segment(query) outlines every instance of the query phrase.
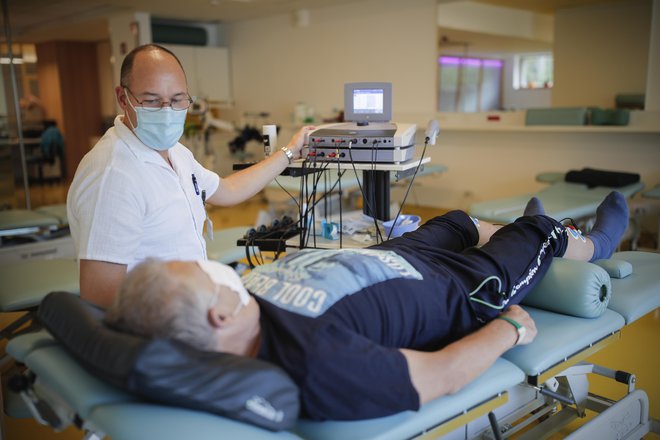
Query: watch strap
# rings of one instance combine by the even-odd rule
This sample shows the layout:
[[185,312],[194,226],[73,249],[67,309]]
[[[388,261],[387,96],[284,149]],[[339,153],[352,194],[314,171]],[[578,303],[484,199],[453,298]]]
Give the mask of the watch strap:
[[514,345],[519,345],[522,341],[526,333],[526,328],[522,325],[513,319],[509,317],[505,316],[498,316],[497,319],[500,319],[505,321],[509,323],[515,327],[518,335],[517,339]]
[[287,147],[285,146],[281,148],[281,150],[285,155],[286,156],[289,163],[290,165],[292,162],[294,157],[293,152]]

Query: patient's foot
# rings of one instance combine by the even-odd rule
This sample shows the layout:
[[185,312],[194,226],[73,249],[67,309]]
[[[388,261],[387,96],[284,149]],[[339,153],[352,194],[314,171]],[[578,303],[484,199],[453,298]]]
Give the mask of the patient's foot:
[[594,244],[594,254],[590,261],[609,258],[613,253],[618,245],[628,225],[629,212],[625,197],[620,192],[612,191],[604,200],[597,209],[594,227],[588,236]]
[[524,210],[523,214],[524,216],[545,215],[545,211],[543,206],[540,200],[536,197],[532,197],[527,204]]

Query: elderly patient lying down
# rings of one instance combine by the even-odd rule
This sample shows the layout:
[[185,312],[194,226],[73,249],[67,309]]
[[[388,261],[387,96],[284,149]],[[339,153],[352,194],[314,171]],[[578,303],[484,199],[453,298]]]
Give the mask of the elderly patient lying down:
[[586,237],[546,216],[538,200],[532,198],[523,217],[502,228],[479,221],[458,210],[430,220],[414,232],[365,249],[301,250],[273,263],[256,268],[241,279],[230,267],[210,262],[147,261],[130,272],[106,318],[118,328],[147,337],[165,337],[181,340],[199,349],[226,352],[268,360],[282,367],[300,387],[302,415],[314,419],[361,419],[383,416],[406,410],[417,410],[421,404],[445,394],[455,392],[488,368],[504,352],[516,344],[527,344],[537,335],[533,320],[517,304],[545,274],[554,256],[586,261],[610,257],[628,224],[628,208],[622,194],[613,191],[600,205],[594,230]]

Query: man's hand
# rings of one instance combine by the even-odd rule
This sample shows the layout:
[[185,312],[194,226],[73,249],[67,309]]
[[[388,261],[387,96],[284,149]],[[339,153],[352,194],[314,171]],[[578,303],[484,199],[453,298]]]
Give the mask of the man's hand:
[[[452,343],[440,350],[433,352],[425,352],[406,349],[400,349],[408,363],[411,380],[420,397],[420,403],[425,403],[442,395],[455,392],[477,377],[493,364],[501,355],[512,347],[518,338],[516,327],[503,319],[494,319],[486,325],[459,340]],[[501,315],[513,320],[526,328],[526,334],[520,343],[525,344],[530,343],[538,333],[534,322],[526,311],[514,304]]]
[[[537,335],[537,330],[534,322],[530,315],[521,307],[518,305],[512,305],[503,313],[499,316],[507,317],[515,321],[526,329],[524,337],[519,343],[519,345],[523,345],[531,343]],[[515,336],[514,344],[518,337],[516,328],[511,324],[507,323],[511,330],[511,334]]]
[[295,158],[301,157],[303,148],[308,142],[307,136],[309,132],[316,128],[313,126],[304,126],[293,136],[287,146],[287,147],[293,154]]

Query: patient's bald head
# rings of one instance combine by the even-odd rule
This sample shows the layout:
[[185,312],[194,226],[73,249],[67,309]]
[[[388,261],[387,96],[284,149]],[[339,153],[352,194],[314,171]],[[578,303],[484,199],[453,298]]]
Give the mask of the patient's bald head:
[[[220,351],[243,355],[250,346],[250,340],[259,332],[259,307],[255,301],[249,301],[250,297],[236,273],[228,266],[215,262],[168,261],[146,260],[130,271],[122,284],[113,304],[106,314],[106,322],[120,330],[148,338],[163,338],[180,340],[195,348],[206,351]],[[236,290],[243,290],[243,296]]]
[[130,271],[122,284],[113,304],[106,314],[106,322],[121,330],[148,338],[160,337],[180,340],[202,350],[216,350],[217,342],[206,317],[209,309],[218,300],[216,287],[195,262],[166,262],[155,260],[147,260]]

